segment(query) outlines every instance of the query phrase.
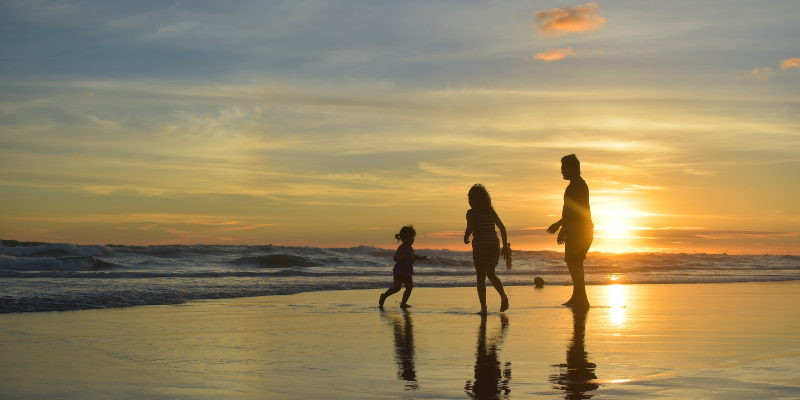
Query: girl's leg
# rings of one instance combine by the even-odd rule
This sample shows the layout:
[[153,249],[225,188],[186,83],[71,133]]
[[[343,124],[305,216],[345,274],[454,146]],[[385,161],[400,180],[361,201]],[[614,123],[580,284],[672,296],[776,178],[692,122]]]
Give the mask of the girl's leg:
[[411,307],[409,306],[408,306],[407,302],[413,289],[413,281],[411,276],[403,276],[402,281],[405,286],[405,290],[403,294],[403,297],[402,302],[400,306],[405,308],[406,307]]
[[402,284],[402,277],[395,275],[394,278],[394,283],[392,287],[382,294],[380,296],[379,302],[379,306],[382,307],[384,303],[386,298],[400,291]]
[[508,299],[504,291],[502,283],[495,273],[495,269],[490,267],[487,271],[487,276],[490,281],[501,297],[501,303],[500,312],[506,311],[509,308]]
[[485,281],[487,273],[485,268],[476,266],[477,284],[477,288],[479,299],[481,306],[481,314],[487,314],[486,295],[486,288]]

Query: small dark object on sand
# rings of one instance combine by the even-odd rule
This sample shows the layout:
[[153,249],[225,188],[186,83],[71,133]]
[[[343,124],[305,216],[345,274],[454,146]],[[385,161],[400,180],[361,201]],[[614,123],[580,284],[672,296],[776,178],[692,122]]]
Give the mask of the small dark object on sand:
[[543,288],[544,282],[543,278],[539,277],[536,277],[534,280],[535,287],[538,288]]

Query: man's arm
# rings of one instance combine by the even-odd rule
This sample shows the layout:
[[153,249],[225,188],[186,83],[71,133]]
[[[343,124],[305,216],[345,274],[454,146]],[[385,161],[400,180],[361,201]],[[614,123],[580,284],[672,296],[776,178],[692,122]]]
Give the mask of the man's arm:
[[552,234],[556,233],[560,228],[561,228],[563,219],[560,219],[560,220],[553,224],[548,228],[547,229],[547,233]]

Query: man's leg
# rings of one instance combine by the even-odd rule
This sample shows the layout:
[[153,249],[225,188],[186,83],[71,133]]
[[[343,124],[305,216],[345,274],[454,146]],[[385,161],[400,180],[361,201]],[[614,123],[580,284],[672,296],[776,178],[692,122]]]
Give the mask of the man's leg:
[[573,296],[570,300],[569,304],[564,305],[579,307],[589,307],[589,301],[586,292],[584,270],[583,268],[584,260],[573,260],[567,262],[573,282]]

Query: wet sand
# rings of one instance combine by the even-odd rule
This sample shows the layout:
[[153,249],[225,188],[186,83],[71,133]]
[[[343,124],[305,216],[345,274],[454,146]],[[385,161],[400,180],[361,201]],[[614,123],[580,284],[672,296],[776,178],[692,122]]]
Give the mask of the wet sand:
[[[575,313],[558,305],[569,297],[570,287],[508,287],[512,308],[504,316],[494,312],[486,318],[470,313],[478,309],[475,288],[416,288],[409,302],[415,306],[406,312],[397,307],[401,292],[390,298],[383,312],[376,307],[379,290],[361,290],[194,302],[182,305],[137,307],[118,309],[0,315],[0,394],[9,399],[65,398],[96,399],[121,398],[278,398],[282,399],[511,398],[672,398],[735,399],[800,398],[800,282],[723,284],[591,286],[587,290],[593,306],[587,313]],[[499,297],[489,288],[490,310],[499,308]]]

